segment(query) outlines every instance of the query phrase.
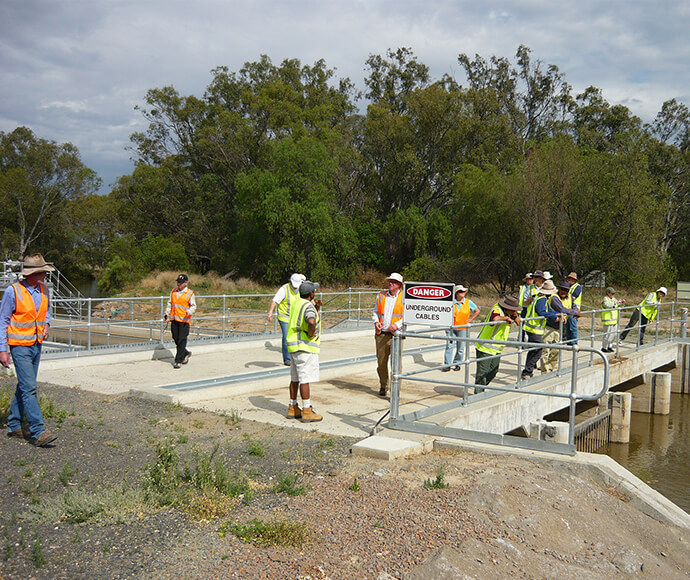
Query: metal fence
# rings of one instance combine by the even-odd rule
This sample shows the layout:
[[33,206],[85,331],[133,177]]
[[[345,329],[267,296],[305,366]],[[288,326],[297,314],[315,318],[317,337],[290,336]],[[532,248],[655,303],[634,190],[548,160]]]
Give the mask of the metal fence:
[[[51,302],[53,320],[51,327],[51,352],[113,348],[152,348],[170,338],[164,315],[169,296],[115,298],[99,299],[74,296],[70,297],[55,297]],[[276,314],[270,323],[265,316],[273,294],[236,294],[232,295],[196,295],[197,310],[192,321],[189,338],[189,343],[236,340],[281,334]],[[378,290],[349,288],[341,292],[322,292],[316,296],[323,301],[322,324],[324,331],[344,327],[371,327],[371,315]]]
[[[566,361],[564,356],[559,356],[557,370],[532,378],[522,379],[520,371],[528,351],[543,345],[517,340],[509,341],[483,340],[445,335],[445,329],[415,331],[406,329],[397,332],[393,339],[391,363],[392,367],[391,397],[389,426],[396,429],[488,443],[571,454],[576,452],[576,407],[578,402],[599,400],[608,390],[609,359],[598,345],[605,334],[600,318],[602,310],[584,311],[580,319],[578,345],[566,344],[562,341],[542,347],[558,350],[561,354],[570,353],[570,360]],[[455,428],[433,423],[431,419],[454,408],[465,407],[502,393],[518,391],[523,396],[551,397],[564,400],[569,410],[569,431],[567,444],[533,440],[516,436]],[[478,359],[467,356],[461,364],[464,368],[464,381],[440,381],[436,378],[428,378],[423,375],[445,368],[445,364],[408,372],[402,372],[402,341],[404,339],[425,339],[466,343],[466,347],[476,343],[489,343],[505,346],[502,353],[481,360],[516,358],[517,373],[514,383],[507,386],[491,385],[476,385],[470,381],[470,365],[475,364]],[[688,304],[661,304],[657,319],[647,325],[646,343],[641,344],[639,325],[635,335],[632,330],[626,348],[635,350],[677,338],[686,339]],[[458,389],[457,399],[406,414],[400,415],[400,389],[402,380],[432,383]],[[601,388],[596,394],[589,395],[578,392],[578,369],[594,365],[595,361],[603,362],[603,378]],[[565,374],[570,374],[570,392],[544,392],[530,388],[538,383]],[[621,348],[620,333],[620,322],[625,312],[633,312],[635,307],[621,309],[621,317],[616,325],[615,352],[617,357]],[[587,441],[603,438],[602,426],[592,436],[592,431],[580,436]],[[492,323],[468,324],[470,334]],[[523,319],[518,329],[518,336],[522,336]],[[474,392],[478,386],[484,392]],[[563,338],[562,324],[560,330]]]

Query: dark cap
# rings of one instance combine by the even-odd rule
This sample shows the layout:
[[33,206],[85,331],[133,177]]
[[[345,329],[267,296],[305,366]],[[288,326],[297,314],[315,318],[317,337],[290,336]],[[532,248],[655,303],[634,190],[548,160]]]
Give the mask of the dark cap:
[[181,274],[176,278],[177,283],[181,283],[188,282],[188,276],[185,274]]
[[569,291],[571,287],[571,284],[566,280],[562,280],[558,283],[557,287],[561,289],[564,289]]
[[307,280],[307,281],[302,282],[299,288],[299,293],[302,298],[308,297],[316,290],[320,287],[319,283],[312,282]]

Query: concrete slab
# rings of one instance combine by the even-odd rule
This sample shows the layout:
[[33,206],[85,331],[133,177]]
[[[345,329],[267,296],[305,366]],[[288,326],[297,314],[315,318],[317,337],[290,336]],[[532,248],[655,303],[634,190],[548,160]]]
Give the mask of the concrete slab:
[[353,455],[386,460],[402,459],[422,454],[433,450],[433,439],[412,441],[414,440],[387,437],[382,435],[375,435],[359,442],[353,445],[351,451]]

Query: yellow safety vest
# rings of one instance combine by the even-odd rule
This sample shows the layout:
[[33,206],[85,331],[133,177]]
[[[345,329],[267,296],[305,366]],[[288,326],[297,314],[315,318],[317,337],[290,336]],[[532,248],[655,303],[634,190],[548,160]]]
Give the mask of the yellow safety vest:
[[[524,330],[532,334],[541,335],[545,333],[546,317],[540,317],[535,320],[526,320],[523,326]],[[546,296],[542,295],[532,301],[528,308],[525,319],[528,319],[537,316],[536,309],[536,305],[538,301],[543,299],[546,300]]]
[[[483,326],[478,336],[478,339],[489,340],[494,339],[503,341],[507,340],[510,332],[510,325],[506,322],[502,321],[493,325]],[[475,343],[476,350],[494,355],[501,353],[506,345],[490,343]],[[492,314],[496,313],[501,316],[505,316],[505,313],[500,306],[496,303],[485,319],[485,322],[490,322]]]
[[308,332],[308,324],[305,315],[308,306],[313,305],[310,301],[299,297],[293,302],[286,338],[288,352],[307,351],[305,352],[319,353],[320,347],[321,322],[319,313],[315,306],[314,307],[316,314],[316,333],[314,337],[309,337]]
[[285,290],[285,297],[278,305],[277,310],[278,320],[284,322],[288,322],[290,317],[290,309],[291,305],[299,296],[298,290],[293,289],[292,284],[288,283],[283,286]]
[[[579,296],[577,298],[573,298],[573,304],[579,309],[581,309],[581,305],[583,292],[581,291]],[[580,284],[576,282],[570,287],[569,292],[569,296],[572,297],[573,291],[577,288],[582,286]]]
[[[641,314],[646,317],[648,321],[652,321],[656,319],[658,312],[658,306],[659,302],[657,298],[656,292],[652,292],[647,295],[643,301],[639,304],[640,308]],[[644,305],[652,296],[654,299],[654,305]]]
[[619,318],[618,305],[617,300],[613,299],[615,303],[615,307],[611,308],[605,305],[606,297],[602,301],[602,308],[607,308],[601,312],[602,325],[606,326],[613,325],[617,323]]

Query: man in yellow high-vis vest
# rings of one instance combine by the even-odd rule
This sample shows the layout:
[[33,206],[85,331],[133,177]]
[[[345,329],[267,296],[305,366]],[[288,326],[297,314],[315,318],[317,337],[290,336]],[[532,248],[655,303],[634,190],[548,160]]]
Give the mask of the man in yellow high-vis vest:
[[[322,305],[321,300],[315,299],[315,293],[320,284],[306,280],[299,285],[299,296],[292,305],[287,334],[287,346],[291,356],[291,379],[289,387],[290,400],[287,417],[301,419],[302,422],[312,422],[321,421],[323,417],[315,413],[311,404],[310,395],[310,383],[319,381],[319,361],[321,326],[320,310]],[[304,405],[299,409],[297,398],[298,390]]]
[[[49,293],[44,281],[47,272],[55,271],[54,267],[47,264],[41,254],[35,254],[25,258],[22,265],[23,280],[15,283],[6,288],[0,304],[0,362],[5,368],[9,368],[10,356],[14,364],[17,384],[7,420],[7,437],[26,438],[35,446],[47,447],[57,439],[57,435],[45,429],[43,416],[37,399],[37,376],[41,354],[42,343],[48,336],[51,319]],[[28,434],[23,431],[22,424],[25,417],[28,424]]]
[[654,321],[657,317],[660,303],[662,298],[666,296],[668,292],[666,287],[662,286],[654,292],[650,292],[634,311],[625,329],[620,336],[620,340],[625,340],[631,328],[640,322],[640,337],[639,344],[643,345],[645,331],[648,324]]
[[280,326],[282,335],[282,351],[283,363],[286,367],[290,365],[290,355],[288,351],[286,339],[291,305],[299,296],[299,291],[300,284],[307,280],[305,275],[297,273],[293,273],[290,278],[290,281],[279,288],[272,299],[266,318],[269,323],[273,321],[273,314],[277,307],[278,322]]

